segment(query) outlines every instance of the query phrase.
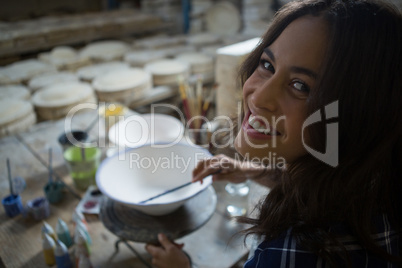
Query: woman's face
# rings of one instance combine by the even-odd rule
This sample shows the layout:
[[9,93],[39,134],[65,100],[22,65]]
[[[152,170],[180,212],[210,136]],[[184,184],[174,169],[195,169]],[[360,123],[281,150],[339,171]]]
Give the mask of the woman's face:
[[302,125],[307,116],[307,100],[310,90],[315,84],[327,46],[327,25],[320,17],[304,16],[292,22],[270,46],[266,47],[260,58],[260,62],[257,68],[245,83],[243,89],[244,112],[245,116],[241,129],[235,141],[235,149],[246,158],[253,159],[257,158],[265,162],[269,159],[278,159],[283,158],[288,164],[307,153],[303,145],[302,136]]

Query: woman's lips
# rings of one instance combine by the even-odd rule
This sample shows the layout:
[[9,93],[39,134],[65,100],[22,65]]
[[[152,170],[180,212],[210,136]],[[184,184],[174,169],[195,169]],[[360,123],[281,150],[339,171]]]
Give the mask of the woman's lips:
[[262,133],[253,128],[249,123],[249,118],[252,113],[250,112],[252,111],[248,111],[246,115],[242,124],[242,128],[245,134],[249,137],[253,139],[262,140],[272,139],[273,135],[269,134]]

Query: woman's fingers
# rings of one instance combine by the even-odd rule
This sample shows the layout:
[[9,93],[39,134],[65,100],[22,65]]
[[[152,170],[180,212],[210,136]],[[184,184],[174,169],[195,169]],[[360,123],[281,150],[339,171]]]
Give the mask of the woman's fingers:
[[200,171],[193,173],[193,177],[192,180],[193,182],[200,181],[202,182],[204,178],[210,175],[212,175],[220,173],[222,170],[220,166],[216,165],[209,165]]
[[167,249],[171,247],[175,247],[175,244],[169,240],[167,236],[165,234],[161,233],[159,234],[158,235],[158,239],[160,243],[164,249]]
[[199,162],[196,167],[193,171],[193,177],[192,181],[195,182],[200,180],[202,184],[202,181],[205,177],[223,172],[226,173],[226,171],[224,171],[225,167],[230,162],[230,158],[227,157],[223,155],[218,155],[208,159],[206,159]]
[[163,252],[163,249],[157,246],[151,245],[152,244],[147,244],[145,248],[148,253],[154,257],[160,256]]
[[163,233],[158,234],[158,239],[161,246],[156,246],[148,244],[145,248],[152,257],[152,263],[155,267],[162,268],[185,268],[190,267],[190,261],[186,254],[181,250],[183,248],[184,244],[181,243],[179,244],[172,241]]

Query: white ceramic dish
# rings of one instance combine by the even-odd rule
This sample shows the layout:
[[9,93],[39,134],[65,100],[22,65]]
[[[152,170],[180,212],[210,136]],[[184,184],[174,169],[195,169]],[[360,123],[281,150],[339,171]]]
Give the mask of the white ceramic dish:
[[123,147],[135,148],[146,144],[167,143],[177,143],[183,137],[184,131],[184,125],[176,118],[168,115],[152,113],[154,114],[149,114],[133,115],[128,117],[112,126],[109,131],[109,140],[114,144]]
[[198,183],[198,182],[142,204],[140,202],[191,181],[193,169],[200,160],[211,157],[210,153],[203,148],[180,143],[167,147],[159,147],[155,145],[147,145],[126,151],[124,155],[117,155],[105,159],[101,164],[96,174],[96,181],[97,185],[103,194],[116,201],[136,209],[148,215],[163,215],[171,213],[182,205],[188,200],[207,188],[212,183],[212,176],[205,178],[203,184]]
[[86,57],[90,58],[95,61],[104,62],[116,60],[120,60],[126,52],[128,52],[130,49],[129,45],[122,41],[114,40],[105,40],[101,41],[97,41],[89,44],[82,49],[79,53],[81,57]]
[[236,34],[240,30],[241,26],[241,15],[237,7],[232,3],[228,1],[220,1],[207,10],[205,15],[206,27],[209,32],[217,34],[224,35]]
[[89,98],[94,95],[93,88],[87,83],[74,81],[51,85],[50,85],[34,93],[32,100],[33,104],[37,107],[60,107],[78,103]]

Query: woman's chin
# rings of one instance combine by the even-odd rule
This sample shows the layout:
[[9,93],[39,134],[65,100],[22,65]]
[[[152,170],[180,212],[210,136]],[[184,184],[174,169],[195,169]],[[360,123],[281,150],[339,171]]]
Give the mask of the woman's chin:
[[241,144],[244,144],[244,139],[242,139],[242,131],[240,131],[236,137],[234,143],[234,147],[236,151],[244,157],[244,155],[248,152],[244,152],[245,148],[244,147],[242,148]]

